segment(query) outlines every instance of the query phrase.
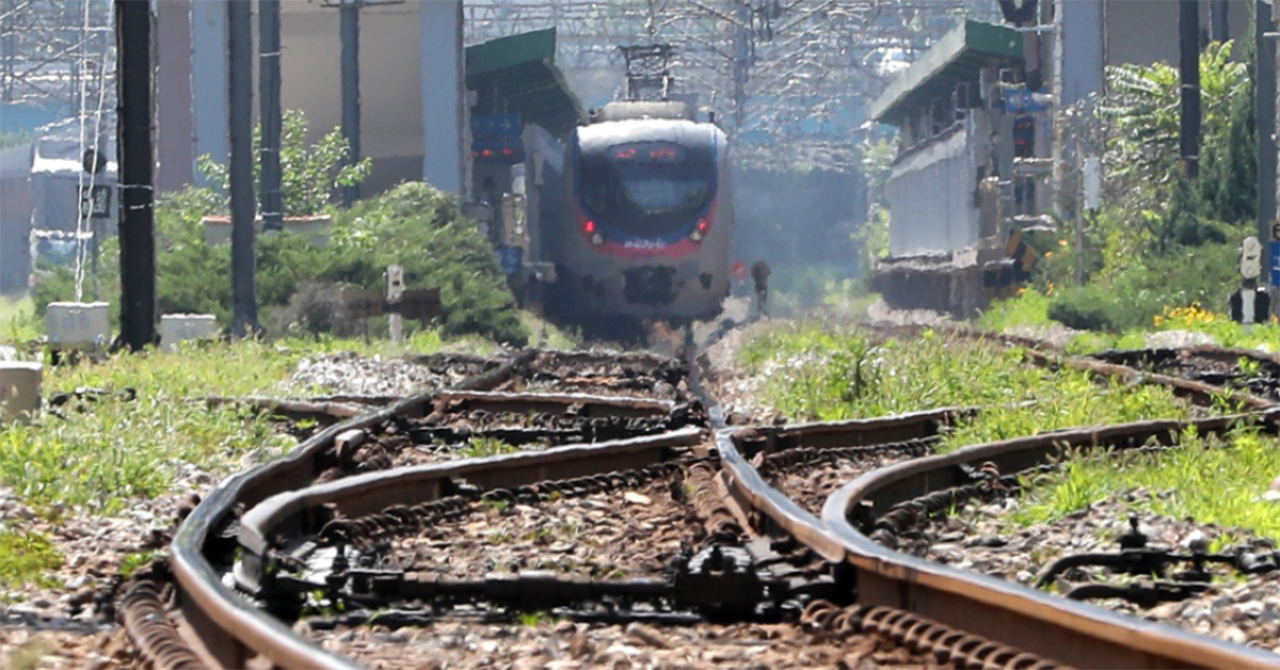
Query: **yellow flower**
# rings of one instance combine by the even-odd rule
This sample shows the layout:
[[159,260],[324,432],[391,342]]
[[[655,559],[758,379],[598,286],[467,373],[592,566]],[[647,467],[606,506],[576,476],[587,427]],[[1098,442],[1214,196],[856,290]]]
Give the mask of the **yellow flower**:
[[1045,254],[1045,258],[1050,258],[1053,256],[1053,252],[1051,251],[1046,251]]

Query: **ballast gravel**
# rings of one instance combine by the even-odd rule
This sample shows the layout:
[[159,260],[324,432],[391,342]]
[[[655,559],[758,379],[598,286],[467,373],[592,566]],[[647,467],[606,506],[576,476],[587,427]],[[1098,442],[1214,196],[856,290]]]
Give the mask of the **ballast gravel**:
[[303,358],[285,386],[290,392],[305,395],[321,393],[378,396],[408,396],[417,393],[442,389],[456,384],[466,378],[465,372],[452,370],[440,372],[404,359],[394,358],[383,360],[381,356],[365,357],[351,351]]
[[544,621],[533,625],[494,625],[444,621],[425,626],[392,630],[382,627],[344,629],[322,643],[323,648],[343,654],[374,670],[409,668],[428,670],[487,667],[521,670],[609,670],[734,668],[745,670],[768,670],[774,668],[811,668],[817,670],[870,670],[876,668],[942,668],[930,657],[918,655],[877,636],[858,636],[840,639],[806,630],[795,624],[701,624],[685,627],[659,627],[640,624],[610,625]]
[[[1157,516],[1141,511],[1153,498],[1173,496],[1173,491],[1155,492],[1137,488],[1116,495],[1053,522],[1020,527],[1012,519],[1020,504],[1013,497],[996,503],[970,503],[953,517],[933,521],[920,538],[904,544],[900,549],[958,568],[1006,579],[1032,587],[1053,562],[1064,556],[1088,553],[1119,553],[1118,538],[1131,531],[1129,517],[1137,514],[1140,531],[1149,537],[1149,548],[1166,548],[1185,556],[1193,543],[1203,542],[1216,553],[1232,553],[1238,548],[1265,554],[1276,550],[1274,541],[1257,537],[1252,531]],[[1098,599],[1091,603],[1148,620],[1174,625],[1187,630],[1280,653],[1280,571],[1248,576],[1210,563],[1206,567],[1214,576],[1211,589],[1199,595],[1145,609],[1122,599]],[[1095,582],[1122,585],[1145,580],[1116,574],[1103,568],[1089,567],[1067,570],[1053,585],[1061,593],[1081,584]],[[1175,563],[1169,570],[1170,575],[1190,566]]]

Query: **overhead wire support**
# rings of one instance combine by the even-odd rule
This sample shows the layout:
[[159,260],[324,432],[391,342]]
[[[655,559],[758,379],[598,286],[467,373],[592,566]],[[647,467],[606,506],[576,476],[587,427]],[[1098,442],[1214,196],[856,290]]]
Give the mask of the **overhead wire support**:
[[283,228],[282,170],[280,153],[282,137],[280,9],[280,0],[259,0],[260,110],[262,133],[260,155],[260,207],[264,230],[277,231]]
[[257,311],[255,242],[255,209],[252,144],[252,0],[227,0],[228,22],[229,93],[230,203],[232,223],[232,265],[231,269],[233,312],[232,333],[239,338],[255,334],[259,331]]
[[[361,112],[359,58],[360,36],[360,12],[364,7],[403,4],[405,0],[325,0],[324,7],[339,8],[340,14],[342,104],[342,133],[348,144],[348,165],[357,165],[361,159]],[[343,188],[343,205],[349,208],[360,196],[360,188],[357,183]]]
[[[359,78],[359,26],[360,0],[342,0],[340,11],[342,102],[342,132],[348,143],[349,165],[354,165],[359,162],[361,154],[361,108]],[[359,184],[353,184],[343,188],[343,206],[350,207],[359,197]]]
[[1185,178],[1192,179],[1198,175],[1198,163],[1200,143],[1201,110],[1199,64],[1200,53],[1199,42],[1199,2],[1195,0],[1180,0],[1179,30],[1180,42],[1181,113],[1180,128],[1180,146]]
[[120,205],[120,255],[122,286],[121,313],[121,339],[126,347],[136,352],[156,342],[156,330],[154,212],[152,127],[154,114],[152,94],[154,63],[151,47],[153,39],[151,3],[132,0],[115,0],[119,69],[118,80],[120,107],[118,120]]

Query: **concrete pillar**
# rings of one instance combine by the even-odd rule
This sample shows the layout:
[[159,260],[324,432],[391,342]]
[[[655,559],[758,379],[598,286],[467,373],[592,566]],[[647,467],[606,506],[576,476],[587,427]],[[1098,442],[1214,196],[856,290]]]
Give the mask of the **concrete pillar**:
[[422,3],[422,85],[424,144],[423,179],[434,187],[466,195],[468,188],[464,178],[463,143],[463,125],[466,121],[464,100],[465,72],[463,37],[463,6],[461,0],[440,0]]
[[192,0],[164,0],[156,3],[156,115],[157,133],[156,154],[160,169],[156,173],[156,189],[160,192],[176,191],[193,182],[195,166],[192,119]]
[[[217,163],[227,165],[229,160],[228,129],[228,109],[227,11],[225,3],[211,0],[198,0],[191,3],[192,84],[191,107],[192,113],[194,153],[195,158],[208,154]],[[221,188],[222,184],[210,184],[197,174],[196,184]]]

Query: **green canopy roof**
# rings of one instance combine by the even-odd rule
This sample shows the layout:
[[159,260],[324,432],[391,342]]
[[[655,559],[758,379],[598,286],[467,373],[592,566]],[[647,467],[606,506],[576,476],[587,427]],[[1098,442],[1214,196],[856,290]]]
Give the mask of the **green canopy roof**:
[[977,82],[982,66],[994,63],[1022,64],[1023,60],[1023,36],[1011,28],[969,20],[965,21],[949,33],[897,78],[871,106],[870,113],[874,120],[884,123],[894,123],[907,114],[941,95],[949,96],[955,85],[961,82]]
[[585,121],[586,115],[579,100],[569,89],[560,70],[554,63],[556,47],[556,31],[552,28],[493,40],[465,48],[467,89],[476,91],[477,101],[472,114],[496,114],[519,113],[524,122],[536,124],[559,137]]

